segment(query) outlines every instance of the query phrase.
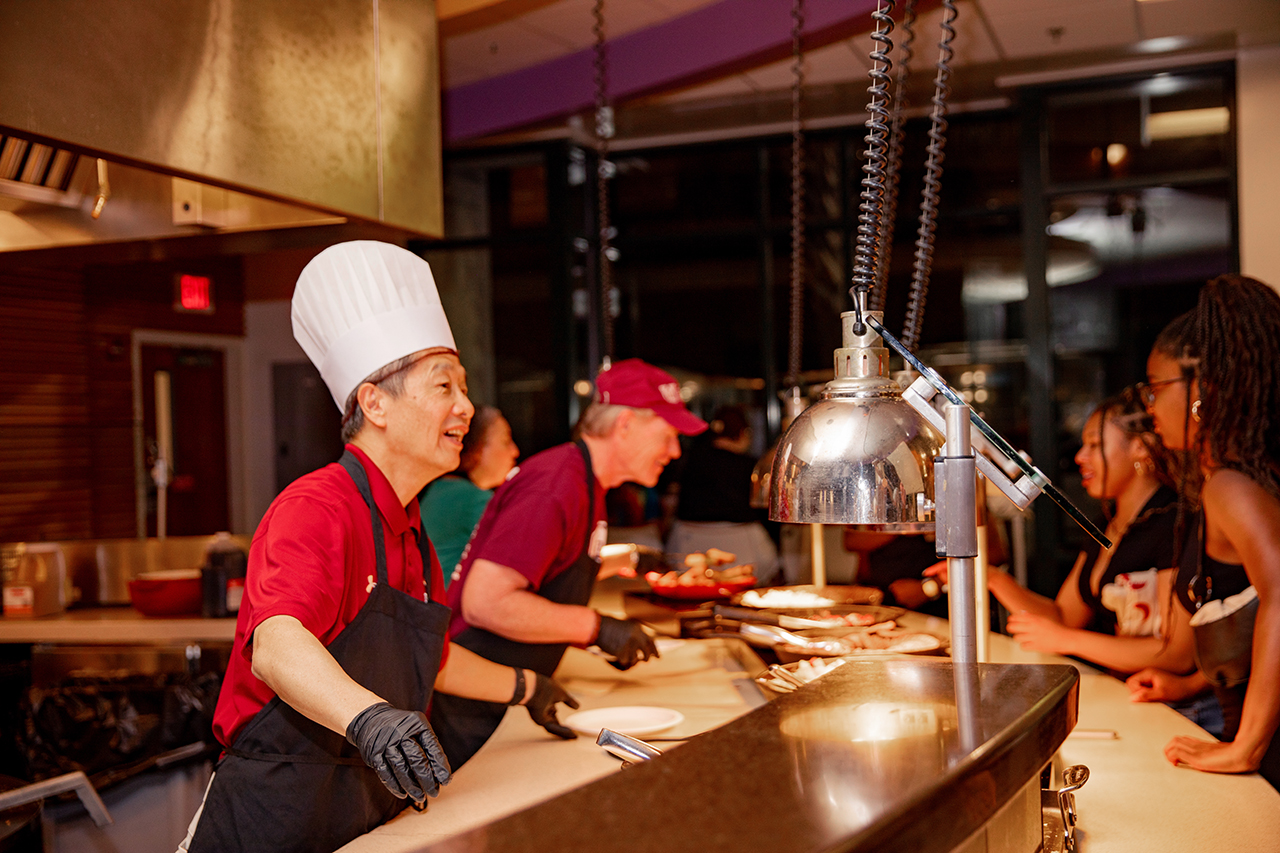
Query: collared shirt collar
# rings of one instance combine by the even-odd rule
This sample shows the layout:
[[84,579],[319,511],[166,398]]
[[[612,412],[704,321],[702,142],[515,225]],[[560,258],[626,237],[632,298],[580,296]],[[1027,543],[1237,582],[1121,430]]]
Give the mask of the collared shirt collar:
[[346,449],[350,450],[360,462],[368,477],[372,495],[385,522],[393,535],[400,536],[410,529],[420,536],[421,532],[418,500],[411,500],[407,507],[401,505],[395,491],[381,470],[362,450],[352,444],[347,444]]

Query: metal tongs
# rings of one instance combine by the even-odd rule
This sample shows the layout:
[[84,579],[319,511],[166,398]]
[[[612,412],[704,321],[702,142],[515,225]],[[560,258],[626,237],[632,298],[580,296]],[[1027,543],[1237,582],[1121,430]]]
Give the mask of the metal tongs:
[[749,642],[759,645],[771,647],[782,646],[802,653],[826,656],[839,656],[853,653],[859,648],[847,640],[840,638],[830,638],[820,639],[801,636],[779,626],[761,625],[743,621],[738,627],[738,633]]
[[612,755],[622,760],[624,768],[641,761],[646,761],[661,755],[662,751],[644,741],[606,728],[602,728],[597,738],[596,743]]
[[792,629],[849,627],[845,625],[835,624],[831,622],[752,609],[720,605],[714,605],[712,614],[717,618],[775,626]]

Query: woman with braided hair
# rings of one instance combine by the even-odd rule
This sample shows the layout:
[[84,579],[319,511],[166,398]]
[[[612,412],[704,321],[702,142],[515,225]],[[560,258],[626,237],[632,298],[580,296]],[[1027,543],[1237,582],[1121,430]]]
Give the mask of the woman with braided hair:
[[1245,637],[1236,667],[1252,674],[1243,681],[1225,676],[1223,661],[1231,657],[1224,643],[1204,644],[1197,635],[1198,673],[1190,677],[1173,676],[1158,670],[1145,670],[1129,679],[1137,699],[1172,699],[1210,683],[1224,708],[1224,741],[1215,743],[1188,737],[1176,737],[1164,748],[1168,760],[1205,771],[1228,773],[1258,771],[1275,787],[1280,782],[1280,598],[1280,295],[1260,282],[1237,274],[1214,278],[1202,289],[1197,307],[1165,328],[1149,356],[1144,394],[1158,430],[1167,446],[1187,450],[1197,464],[1189,467],[1200,476],[1200,521],[1180,532],[1188,542],[1181,561],[1176,593],[1191,612],[1210,603],[1223,614],[1256,596],[1256,617],[1250,641]]

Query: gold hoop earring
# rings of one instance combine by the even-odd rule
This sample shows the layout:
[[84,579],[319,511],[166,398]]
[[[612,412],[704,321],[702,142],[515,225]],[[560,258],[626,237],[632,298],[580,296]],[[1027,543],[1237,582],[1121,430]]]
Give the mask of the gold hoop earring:
[[1201,404],[1201,400],[1197,400],[1192,403],[1191,410],[1191,416],[1195,422],[1199,423],[1201,419],[1199,413],[1199,409]]
[[1133,465],[1136,472],[1139,476],[1145,475],[1145,471],[1144,467],[1140,461],[1134,461]]

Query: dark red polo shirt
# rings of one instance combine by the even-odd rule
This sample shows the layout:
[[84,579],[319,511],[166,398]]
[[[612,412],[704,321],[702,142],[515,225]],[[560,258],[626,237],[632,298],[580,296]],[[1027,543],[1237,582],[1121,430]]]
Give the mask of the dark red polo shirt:
[[[293,615],[327,647],[351,621],[365,603],[377,573],[370,513],[349,473],[335,462],[290,484],[271,504],[252,539],[244,595],[238,617],[234,645],[214,716],[214,733],[222,744],[231,745],[243,726],[276,694],[252,674],[252,635],[257,626],[272,615]],[[413,596],[424,597],[422,562],[418,542],[421,531],[417,499],[402,507],[388,479],[360,449],[347,445],[364,467],[382,522],[389,580],[392,586]],[[444,601],[442,569],[432,548],[430,574],[434,600]],[[359,673],[349,673],[359,683]]]
[[583,550],[589,525],[597,534],[593,544],[595,558],[605,539],[606,508],[604,490],[596,481],[594,505],[589,505],[585,464],[578,446],[570,442],[540,452],[521,464],[516,474],[499,486],[472,534],[448,591],[448,602],[453,609],[449,637],[454,638],[468,626],[462,615],[461,598],[475,559],[484,559],[514,569],[528,580],[528,588],[535,592],[574,564]]

